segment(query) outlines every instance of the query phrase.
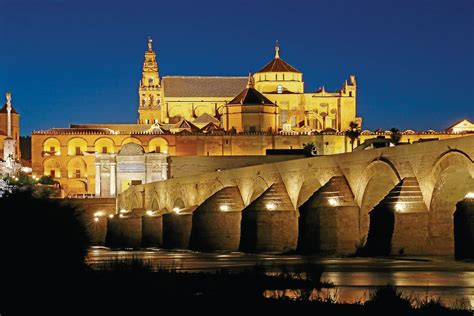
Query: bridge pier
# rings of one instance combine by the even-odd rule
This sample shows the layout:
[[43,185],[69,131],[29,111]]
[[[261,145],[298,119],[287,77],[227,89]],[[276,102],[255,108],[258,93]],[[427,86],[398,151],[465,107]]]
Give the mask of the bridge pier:
[[456,208],[454,215],[454,231],[455,253],[455,259],[474,259],[474,198],[466,198],[461,201],[457,203]]
[[422,194],[417,181],[415,177],[409,177],[404,179],[391,190],[388,194],[370,213],[370,225],[367,243],[367,250],[370,255],[382,255],[387,256],[391,254],[397,255],[410,254],[423,254],[427,253],[429,213],[424,203]]
[[239,249],[242,212],[244,205],[240,192],[237,186],[233,186],[224,188],[217,192],[200,205],[193,213],[190,247],[192,250],[212,252],[217,251],[236,251]]
[[107,223],[106,246],[112,248],[140,248],[142,240],[142,221],[140,216],[134,215],[126,215],[121,214],[121,216],[115,216],[111,218],[107,218]]
[[279,182],[269,187],[263,194],[243,210],[242,215],[240,250],[245,252],[268,253],[281,253],[296,250],[298,233],[298,214],[293,206],[283,183]]
[[356,249],[356,245],[359,239],[359,208],[354,201],[354,197],[346,180],[343,176],[337,176],[331,178],[327,183],[313,194],[304,204],[300,206],[298,251],[304,253],[326,253],[353,254]]
[[159,248],[163,246],[163,217],[160,215],[155,216],[155,215],[146,215],[142,217],[142,247],[154,247]]
[[167,249],[189,249],[189,245],[191,233],[193,212],[197,207],[190,207],[192,208],[183,209],[178,211],[174,211],[170,213],[164,214],[162,218],[163,222],[163,247]]
[[87,233],[91,243],[91,245],[96,246],[104,246],[106,241],[107,223],[107,217],[103,216],[99,216],[101,217],[94,217],[93,221],[89,217],[88,222],[87,229]]

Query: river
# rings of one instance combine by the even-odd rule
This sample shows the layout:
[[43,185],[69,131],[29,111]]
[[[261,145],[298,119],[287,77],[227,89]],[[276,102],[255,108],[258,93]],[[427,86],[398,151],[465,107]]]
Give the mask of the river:
[[365,301],[376,287],[391,284],[402,290],[404,294],[421,299],[428,297],[440,297],[445,304],[450,306],[461,303],[469,304],[474,308],[474,262],[456,261],[448,257],[411,257],[389,258],[348,258],[326,257],[291,255],[269,255],[236,253],[222,254],[201,253],[185,251],[181,252],[154,249],[138,251],[114,251],[102,248],[89,250],[87,261],[92,267],[96,268],[116,260],[136,258],[147,262],[155,268],[170,268],[182,271],[192,272],[213,271],[225,268],[231,270],[242,270],[256,265],[263,266],[270,272],[276,272],[281,271],[282,267],[288,271],[300,270],[308,262],[322,265],[325,269],[321,280],[333,282],[335,288],[326,291],[322,296],[333,295],[339,302],[346,302]]

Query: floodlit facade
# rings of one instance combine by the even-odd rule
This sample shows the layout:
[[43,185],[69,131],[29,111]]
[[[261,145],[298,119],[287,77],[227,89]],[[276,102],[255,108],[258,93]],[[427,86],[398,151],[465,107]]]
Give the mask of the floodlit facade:
[[[304,144],[313,143],[319,155],[337,154],[352,151],[350,140],[345,134],[352,121],[361,127],[362,119],[356,115],[357,84],[355,76],[351,74],[338,91],[329,92],[323,87],[311,92],[305,92],[303,74],[280,57],[280,47],[276,45],[274,58],[258,71],[248,76],[221,77],[217,76],[168,76],[160,77],[157,57],[150,37],[145,55],[138,90],[138,122],[129,124],[73,124],[68,128],[54,128],[32,132],[32,169],[35,176],[49,175],[59,181],[67,195],[84,194],[91,196],[113,197],[132,185],[167,179],[176,164],[172,158],[178,156],[264,156],[269,149],[302,149]],[[406,131],[401,134],[400,141],[410,143],[423,139],[439,139],[459,137],[459,134],[431,131],[420,133]],[[379,137],[390,137],[390,131],[363,131],[353,147],[368,139]],[[18,136],[18,117],[13,117],[13,133]],[[0,111],[0,134],[2,130],[2,115]],[[204,166],[192,166],[202,170]]]

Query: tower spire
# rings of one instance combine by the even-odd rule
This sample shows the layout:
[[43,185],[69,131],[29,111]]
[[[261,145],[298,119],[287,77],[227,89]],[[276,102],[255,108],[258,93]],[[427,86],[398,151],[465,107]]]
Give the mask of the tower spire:
[[280,58],[279,53],[279,42],[280,41],[276,40],[275,47],[275,58]]
[[11,139],[12,131],[11,112],[12,108],[11,101],[12,97],[11,96],[11,92],[9,91],[6,92],[7,118],[7,137]]
[[249,75],[247,84],[246,88],[254,88],[254,82],[253,77],[251,72],[249,72]]
[[154,50],[152,48],[152,43],[153,41],[150,35],[148,38],[148,50],[150,51]]

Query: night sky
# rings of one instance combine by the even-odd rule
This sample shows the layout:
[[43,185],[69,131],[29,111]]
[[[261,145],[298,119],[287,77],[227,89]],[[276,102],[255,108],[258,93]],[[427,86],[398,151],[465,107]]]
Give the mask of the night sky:
[[474,0],[346,1],[204,1],[102,1],[0,0],[0,87],[2,104],[5,90],[12,90],[13,104],[21,115],[21,132],[23,136],[34,130],[67,126],[71,123],[135,123],[137,118],[137,90],[148,35],[153,37],[161,75],[245,75],[250,71],[257,71],[274,56],[274,41],[279,39],[282,58],[304,73],[306,91],[313,91],[323,84],[327,90],[339,89],[350,73],[356,74],[358,85],[357,114],[363,116],[363,129],[392,128],[422,130],[431,129],[442,130],[462,118],[474,119]]

